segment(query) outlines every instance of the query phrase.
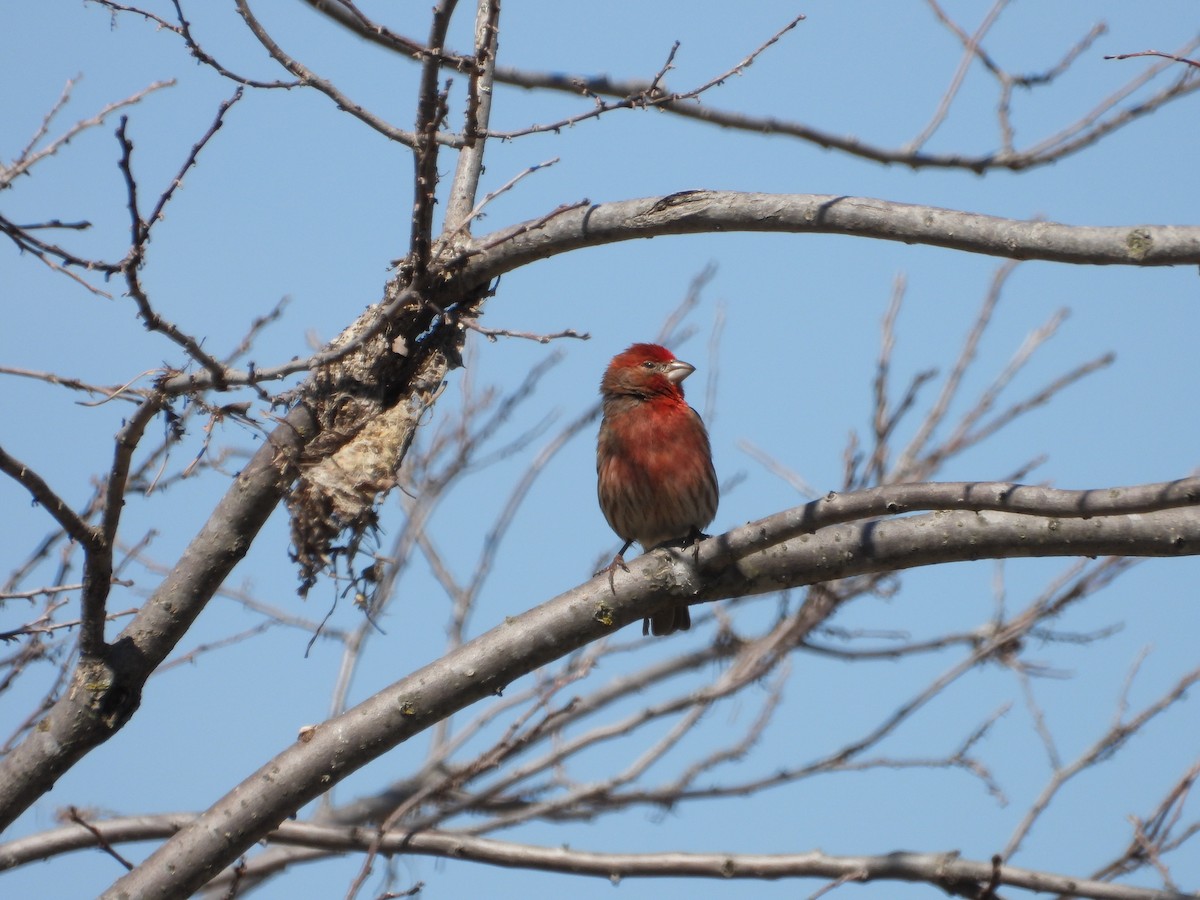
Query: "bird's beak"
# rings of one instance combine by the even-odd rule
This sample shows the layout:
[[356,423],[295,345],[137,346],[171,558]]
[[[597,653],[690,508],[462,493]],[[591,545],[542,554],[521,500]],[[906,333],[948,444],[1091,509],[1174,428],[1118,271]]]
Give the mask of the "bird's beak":
[[686,362],[679,360],[673,360],[667,367],[665,373],[668,380],[674,384],[679,384],[691,374],[695,371],[695,367]]

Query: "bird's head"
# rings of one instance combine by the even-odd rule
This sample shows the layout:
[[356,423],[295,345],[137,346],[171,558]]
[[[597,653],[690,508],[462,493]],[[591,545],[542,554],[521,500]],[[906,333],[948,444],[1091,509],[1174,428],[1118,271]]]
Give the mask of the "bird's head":
[[601,393],[605,396],[631,395],[644,397],[662,395],[683,398],[683,392],[680,383],[695,370],[693,366],[676,358],[670,351],[660,345],[638,342],[612,359],[601,382]]

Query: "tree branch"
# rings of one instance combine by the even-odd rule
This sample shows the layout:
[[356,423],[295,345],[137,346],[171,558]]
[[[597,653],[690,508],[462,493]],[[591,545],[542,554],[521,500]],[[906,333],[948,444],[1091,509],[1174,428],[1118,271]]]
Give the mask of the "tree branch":
[[459,260],[474,283],[488,280],[536,260],[583,248],[642,238],[696,233],[744,232],[841,234],[941,247],[1012,259],[1035,259],[1079,264],[1144,266],[1200,264],[1200,226],[1076,226],[1040,221],[1024,221],[862,197],[801,194],[773,194],[696,190],[662,196],[579,206],[559,211],[552,217],[517,224],[476,239]]
[[[458,257],[440,265],[466,285],[483,283],[531,262],[586,247],[666,235],[739,231],[791,233],[829,233],[924,244],[1014,259],[1036,259],[1091,265],[1167,266],[1200,264],[1200,226],[1078,226],[1000,218],[946,209],[898,203],[878,199],[798,194],[756,194],[722,191],[692,191],[668,196],[592,204],[585,201],[560,207],[534,219],[476,238]],[[394,296],[351,338],[313,356],[249,372],[225,368],[220,379],[210,371],[174,375],[161,383],[169,395],[214,387],[256,384],[315,369],[349,355],[386,325],[398,309],[412,300],[414,292],[405,289]]]
[[[982,886],[991,883],[1033,891],[1057,893],[1096,900],[1192,900],[1199,896],[1076,878],[1052,873],[962,858],[957,852],[941,853],[899,852],[876,856],[834,856],[819,851],[791,854],[686,853],[596,853],[562,847],[547,847],[434,831],[414,833],[402,829],[380,836],[374,829],[286,822],[269,834],[269,842],[335,853],[364,852],[376,843],[378,852],[386,856],[423,855],[515,868],[617,879],[640,877],[679,877],[757,880],[787,878],[843,879],[856,882],[887,881],[923,883],[959,891],[968,884]],[[167,838],[197,819],[194,814],[174,813],[89,822],[90,828],[73,824],[0,845],[0,871],[80,849],[96,847],[101,839],[110,844]]]
[[497,50],[498,52],[500,0],[479,0],[475,30],[475,70],[471,75],[468,86],[468,99],[464,129],[464,146],[459,153],[457,167],[451,190],[444,221],[444,230],[449,236],[469,227],[484,161],[484,153],[490,121]]
[[342,110],[350,114],[389,139],[410,147],[416,147],[417,136],[410,132],[392,125],[343,94],[333,83],[320,77],[283,51],[253,14],[245,0],[236,0],[237,10],[253,34],[273,58],[303,84],[314,88],[327,96]]
[[241,557],[278,503],[291,479],[280,462],[291,458],[312,432],[306,409],[295,409],[244,469],[171,572],[109,648],[104,658],[78,667],[69,686],[19,745],[0,761],[0,828],[1,832],[81,757],[117,732],[137,709],[144,681],[173,648]]
[[6,473],[28,490],[34,501],[48,512],[70,537],[89,550],[99,549],[104,543],[103,533],[82,520],[74,511],[39,475],[26,465],[13,457],[0,446],[0,471]]
[[60,99],[46,116],[34,137],[18,156],[14,162],[6,166],[0,162],[0,188],[9,187],[18,176],[25,174],[40,161],[53,155],[83,131],[100,125],[114,111],[128,107],[139,102],[153,92],[176,85],[174,79],[155,82],[126,98],[108,105],[90,118],[79,121],[39,150],[35,149],[37,144],[45,135],[54,116],[65,106],[76,80],[72,78],[67,84]]
[[[414,181],[410,244],[410,260],[416,284],[422,287],[427,270],[433,238],[433,222],[438,180],[438,135],[447,115],[449,83],[440,91],[438,85],[440,70],[436,55],[424,58],[417,101],[416,125],[413,143]],[[441,53],[457,0],[439,0],[432,12],[429,46],[435,55]]]
[[[784,537],[810,531],[822,501],[751,524],[699,544],[694,568],[691,552],[654,551],[634,561],[612,591],[607,578],[597,578],[506,622],[397,682],[339,716],[324,723],[264,765],[112,887],[106,896],[158,897],[194,891],[301,807],[370,761],[464,707],[499,692],[516,679],[673,602],[741,596],[851,576],[930,564],[992,557],[1132,555],[1151,556],[1200,555],[1200,509],[1165,509],[1133,515],[1093,515],[1086,497],[1102,498],[1104,491],[1051,493],[1051,504],[1043,515],[989,511],[1023,503],[1023,489],[1010,484],[1004,492],[958,487],[969,509],[886,521],[832,525],[794,541]],[[1145,495],[1160,493],[1162,506],[1195,504],[1195,496],[1160,485],[1146,488]],[[1155,503],[1135,489],[1133,503]],[[887,495],[885,489],[876,492],[875,503]],[[916,486],[901,486],[897,498]],[[1075,504],[1058,502],[1070,493]],[[1179,481],[1194,490],[1195,480]],[[1077,518],[1061,518],[1073,510]]]

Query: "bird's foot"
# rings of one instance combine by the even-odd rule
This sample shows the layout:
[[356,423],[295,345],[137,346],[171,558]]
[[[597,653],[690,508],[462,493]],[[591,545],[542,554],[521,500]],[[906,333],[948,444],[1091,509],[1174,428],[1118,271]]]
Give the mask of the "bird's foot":
[[711,537],[710,535],[694,528],[688,536],[687,540],[691,545],[693,557],[693,564],[698,565],[699,547],[700,542]]
[[626,572],[630,571],[624,560],[623,554],[619,554],[615,555],[612,562],[607,566],[594,573],[594,576],[599,576],[607,573],[611,591],[615,596],[615,585],[614,581],[616,568],[619,568]]

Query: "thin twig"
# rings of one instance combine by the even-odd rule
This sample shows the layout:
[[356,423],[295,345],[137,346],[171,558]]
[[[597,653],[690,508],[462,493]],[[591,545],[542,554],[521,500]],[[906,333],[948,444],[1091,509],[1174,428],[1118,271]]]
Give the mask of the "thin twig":
[[1154,50],[1147,50],[1138,52],[1116,55],[1106,55],[1103,59],[1110,60],[1124,60],[1133,58],[1153,56],[1185,64],[1192,67],[1200,68],[1200,61],[1194,60],[1175,54]]
[[[603,115],[614,110],[669,107],[674,108],[696,98],[749,68],[757,58],[805,19],[805,15],[797,15],[752,52],[727,70],[692,89],[676,93],[666,91],[660,84],[662,78],[671,66],[677,46],[673,48],[663,69],[649,82],[638,85],[621,99],[613,101],[598,101],[593,108],[585,112],[563,118],[553,123],[532,125],[525,128],[506,132],[492,131],[490,136],[508,140],[535,133],[554,132]],[[498,69],[497,78],[501,75]]]

